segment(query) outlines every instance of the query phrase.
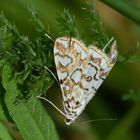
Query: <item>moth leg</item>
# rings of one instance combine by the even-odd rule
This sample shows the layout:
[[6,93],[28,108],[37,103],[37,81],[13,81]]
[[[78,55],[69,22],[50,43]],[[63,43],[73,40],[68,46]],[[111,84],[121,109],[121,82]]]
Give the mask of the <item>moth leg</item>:
[[36,96],[37,98],[47,101],[49,103],[59,112],[65,117],[66,117],[66,114],[62,111],[53,103],[49,100],[45,98],[40,96]]

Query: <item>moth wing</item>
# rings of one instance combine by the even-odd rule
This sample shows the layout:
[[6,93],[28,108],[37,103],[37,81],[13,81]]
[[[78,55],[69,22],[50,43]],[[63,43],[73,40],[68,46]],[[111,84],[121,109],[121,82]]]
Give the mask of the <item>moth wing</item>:
[[[89,46],[87,50],[88,50],[87,53],[88,56],[86,60],[86,64],[81,63],[83,66],[83,74],[80,85],[82,86],[84,93],[82,94],[83,96],[83,98],[79,99],[79,103],[80,101],[83,105],[83,109],[92,98],[103,82],[104,80],[107,76],[111,70],[114,64],[115,64],[115,60],[113,64],[112,61],[112,57],[110,57],[107,55],[101,50],[94,46]],[[116,51],[115,49],[114,51]]]
[[[79,95],[80,97],[79,92],[82,90],[80,89],[79,88],[79,84],[81,79],[83,68],[81,65],[81,61],[86,59],[87,55],[87,51],[83,44],[79,41],[78,40],[73,38],[61,37],[62,38],[57,38],[54,45],[54,53],[55,63],[57,70],[58,78],[60,82],[60,86],[62,91],[63,99],[65,103],[66,104],[70,104],[68,105],[70,108],[74,108],[72,107],[77,105],[75,100]],[[72,102],[74,103],[69,103]]]
[[101,84],[108,74],[109,72],[112,68],[114,64],[110,64],[112,58],[109,57],[103,52],[99,49],[94,46],[89,46],[87,49],[84,44],[77,40],[73,38],[61,37],[62,38],[57,38],[54,45],[54,55],[57,72],[60,83],[61,88],[63,97],[64,108],[67,118],[73,121],[77,118],[84,109],[87,104],[92,98],[95,94]]

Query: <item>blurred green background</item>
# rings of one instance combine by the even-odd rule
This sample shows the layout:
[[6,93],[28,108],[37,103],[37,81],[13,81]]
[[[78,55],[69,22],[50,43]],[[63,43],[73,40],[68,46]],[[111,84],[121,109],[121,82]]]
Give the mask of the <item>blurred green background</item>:
[[[129,62],[125,63],[118,61],[111,72],[98,91],[95,97],[89,103],[86,108],[77,121],[82,121],[76,123],[71,126],[66,126],[63,120],[64,118],[50,105],[46,103],[46,107],[50,115],[53,119],[59,136],[61,140],[78,140],[76,139],[85,140],[139,140],[140,136],[140,70],[140,63]],[[21,34],[29,36],[33,41],[36,36],[36,33],[33,26],[29,21],[29,14],[27,8],[30,7],[34,7],[37,12],[39,17],[45,26],[48,27],[52,34],[56,37],[58,36],[58,25],[56,21],[57,13],[63,13],[64,8],[69,9],[70,12],[75,15],[76,19],[81,27],[83,26],[82,21],[81,8],[84,4],[85,1],[81,0],[11,0],[0,0],[0,9],[10,21],[16,24]],[[96,5],[102,21],[105,28],[109,35],[115,36],[118,41],[118,49],[120,54],[126,54],[130,52],[136,45],[140,38],[140,26],[134,22],[123,16],[116,11],[99,1],[96,1]],[[56,105],[60,108],[62,107],[61,98],[61,92],[59,86],[55,83],[47,93],[47,94]],[[113,118],[118,120],[107,121],[81,122],[86,120],[103,119],[107,118]],[[140,5],[140,1],[133,0],[133,5]],[[18,135],[16,139],[21,139]]]

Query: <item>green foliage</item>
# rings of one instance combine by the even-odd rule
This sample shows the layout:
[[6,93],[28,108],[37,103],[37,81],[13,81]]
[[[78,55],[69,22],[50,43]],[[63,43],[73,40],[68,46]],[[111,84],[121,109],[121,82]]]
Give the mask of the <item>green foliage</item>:
[[13,140],[7,131],[4,125],[0,122],[0,139],[3,140]]
[[86,14],[86,16],[85,20],[88,21],[89,24],[88,27],[90,30],[89,34],[87,35],[91,37],[90,43],[94,44],[95,46],[103,48],[105,45],[109,40],[107,35],[102,24],[100,17],[96,9],[96,7],[95,3],[93,4],[91,4],[91,3],[87,1],[86,5],[82,8]]
[[79,34],[77,30],[76,25],[75,16],[72,16],[67,9],[64,9],[64,13],[62,14],[58,14],[57,18],[56,19],[60,28],[61,28],[60,35],[74,37],[78,37],[79,35]]
[[16,124],[22,135],[24,139],[30,140],[34,139],[35,140],[44,140],[49,139],[58,140],[58,137],[53,123],[51,119],[46,112],[38,99],[34,97],[35,98],[30,99],[30,101],[26,103],[27,102],[24,102],[16,103],[16,98],[20,92],[17,85],[19,78],[17,77],[17,73],[14,74],[11,80],[11,77],[12,71],[9,65],[5,65],[3,69],[2,77],[3,81],[2,80],[5,90],[6,88],[5,98],[5,102],[8,108],[10,114],[12,118]]
[[10,23],[4,16],[2,13],[0,18],[2,24],[1,31],[0,29],[2,35],[0,41],[1,39],[1,45],[0,50],[1,48],[1,54],[0,56],[1,60],[1,64],[3,61],[3,64],[8,63],[12,66],[13,72],[17,72],[19,77],[21,78],[21,81],[17,84],[20,88],[23,97],[29,96],[28,92],[33,90],[35,91],[37,90],[39,94],[46,92],[47,89],[52,85],[53,81],[50,74],[47,72],[43,66],[51,67],[53,65],[52,60],[52,54],[51,56],[52,48],[51,50],[52,44],[45,35],[41,38],[39,36],[36,40],[36,44],[34,45],[31,40],[27,37],[20,34],[17,29],[15,25]]
[[28,8],[29,13],[31,13],[31,17],[30,20],[35,26],[36,31],[40,32],[40,34],[41,32],[43,36],[43,33],[46,33],[46,29],[42,22],[38,19],[38,16],[36,11],[34,10],[36,9],[34,9],[30,7],[31,8]]
[[[5,94],[4,98],[6,107],[8,112],[6,114],[10,113],[10,116],[14,121],[16,125],[25,139],[40,139],[44,140],[52,138],[55,140],[59,139],[58,138],[55,128],[51,119],[46,112],[40,102],[35,96],[45,93],[48,89],[48,88],[52,86],[54,79],[53,81],[52,75],[43,67],[46,66],[49,68],[53,65],[52,48],[52,41],[45,36],[40,36],[36,38],[36,42],[34,43],[27,37],[20,34],[15,25],[11,23],[7,20],[3,14],[1,14],[0,19],[0,25],[1,23],[0,32],[0,64],[2,76],[2,84],[5,89],[1,95]],[[31,21],[36,21],[37,19],[35,15],[32,15],[33,20]],[[37,25],[35,24],[38,28],[42,28],[41,24]],[[3,114],[3,119],[5,113],[2,112],[3,107],[1,108],[1,114]],[[39,32],[43,35],[43,30]],[[1,105],[3,102],[1,98]]]

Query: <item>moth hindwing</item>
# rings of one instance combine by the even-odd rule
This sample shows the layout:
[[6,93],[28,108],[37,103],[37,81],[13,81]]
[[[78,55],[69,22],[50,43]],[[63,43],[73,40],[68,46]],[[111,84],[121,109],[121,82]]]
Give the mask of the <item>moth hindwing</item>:
[[81,113],[85,108],[87,104],[92,98],[93,97],[105,78],[106,78],[116,61],[117,54],[116,41],[114,41],[108,54],[94,46],[91,45],[87,47],[80,41],[74,38],[64,37],[59,37],[61,38],[57,38],[54,44],[54,58],[61,89],[63,98],[63,104],[66,118],[65,120],[67,125],[70,125]]

